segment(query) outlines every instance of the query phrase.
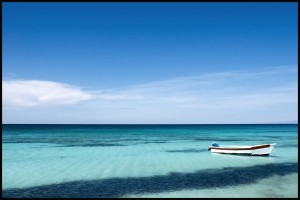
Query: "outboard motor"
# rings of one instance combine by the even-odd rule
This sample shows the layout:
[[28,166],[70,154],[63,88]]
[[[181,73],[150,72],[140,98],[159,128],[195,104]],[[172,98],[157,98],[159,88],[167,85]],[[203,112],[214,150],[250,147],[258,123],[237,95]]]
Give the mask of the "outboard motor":
[[219,144],[215,142],[213,142],[212,145],[214,147],[219,147]]
[[[219,147],[219,144],[215,142],[213,142],[212,145],[214,147]],[[210,150],[212,148],[210,147],[207,149]]]

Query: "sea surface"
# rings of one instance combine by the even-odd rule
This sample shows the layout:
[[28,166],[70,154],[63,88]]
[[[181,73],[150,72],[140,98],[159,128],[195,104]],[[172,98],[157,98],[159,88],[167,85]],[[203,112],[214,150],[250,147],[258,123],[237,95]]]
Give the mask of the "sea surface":
[[[14,125],[2,125],[2,197],[73,197],[98,197],[103,198],[118,197],[122,198],[131,197],[258,197],[266,198],[281,197],[298,197],[298,125],[150,125]],[[214,141],[222,145],[253,145],[271,143],[278,143],[270,156],[245,156],[218,154],[212,153],[207,149]]]

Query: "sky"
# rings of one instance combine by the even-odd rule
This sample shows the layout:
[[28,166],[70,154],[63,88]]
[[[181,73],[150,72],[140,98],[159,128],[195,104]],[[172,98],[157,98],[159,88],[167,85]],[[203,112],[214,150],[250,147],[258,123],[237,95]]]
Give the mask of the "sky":
[[294,123],[298,121],[298,3],[273,2],[269,3],[242,2],[210,3],[199,2],[187,3],[119,3],[83,3],[77,2],[53,3],[39,3],[3,2],[2,10],[2,123],[47,124],[51,123],[90,124],[174,124],[202,124],[277,123]]

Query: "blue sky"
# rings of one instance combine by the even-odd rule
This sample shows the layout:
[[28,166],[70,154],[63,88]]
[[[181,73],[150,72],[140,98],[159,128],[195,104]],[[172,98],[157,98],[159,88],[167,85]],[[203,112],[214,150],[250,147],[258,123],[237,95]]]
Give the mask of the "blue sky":
[[298,82],[298,12],[297,3],[117,3],[7,3],[3,4],[2,32],[3,36],[3,65],[2,70],[3,98],[3,123],[272,123],[294,121],[298,119]]

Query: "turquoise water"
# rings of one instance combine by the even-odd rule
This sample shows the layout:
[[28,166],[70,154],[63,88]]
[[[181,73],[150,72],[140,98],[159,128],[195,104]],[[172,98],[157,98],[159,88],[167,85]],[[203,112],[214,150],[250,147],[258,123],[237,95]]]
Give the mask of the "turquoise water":
[[[3,125],[2,144],[2,187],[3,197],[298,197],[298,125]],[[252,145],[268,143],[277,143],[271,155],[266,157],[214,154],[207,150],[214,140],[221,145]]]

